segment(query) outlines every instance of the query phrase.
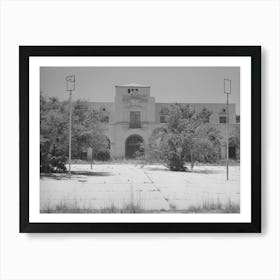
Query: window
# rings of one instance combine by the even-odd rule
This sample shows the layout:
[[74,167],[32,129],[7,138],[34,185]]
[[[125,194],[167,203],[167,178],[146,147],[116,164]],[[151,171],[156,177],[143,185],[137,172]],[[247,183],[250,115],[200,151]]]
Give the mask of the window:
[[160,115],[160,123],[167,123],[167,115]]
[[167,123],[168,121],[170,112],[168,108],[166,107],[162,107],[159,113],[160,115],[160,123]]
[[100,109],[99,120],[103,123],[108,123],[109,121],[109,112],[105,109],[107,108],[103,107],[101,108]]
[[130,114],[130,123],[129,127],[132,128],[140,128],[141,126],[141,118],[140,111],[131,111]]
[[227,123],[227,117],[225,116],[220,116],[219,119],[219,123],[225,123],[223,124]]
[[240,123],[240,116],[238,114],[236,117],[236,123]]

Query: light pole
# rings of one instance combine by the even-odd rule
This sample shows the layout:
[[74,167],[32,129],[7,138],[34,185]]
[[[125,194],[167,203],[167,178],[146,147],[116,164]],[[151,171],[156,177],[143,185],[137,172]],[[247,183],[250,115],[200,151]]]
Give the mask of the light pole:
[[226,180],[229,180],[229,133],[228,129],[229,125],[229,94],[231,94],[231,80],[229,79],[224,79],[224,93],[225,93],[227,97],[226,98]]
[[72,106],[71,102],[72,96],[72,91],[75,91],[75,75],[68,75],[70,76],[66,76],[66,91],[69,92],[69,178],[71,178],[71,139],[72,119]]

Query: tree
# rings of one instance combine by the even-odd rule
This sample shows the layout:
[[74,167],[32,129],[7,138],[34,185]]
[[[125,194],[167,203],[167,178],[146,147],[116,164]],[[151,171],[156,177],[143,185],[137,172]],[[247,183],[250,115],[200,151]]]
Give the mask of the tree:
[[73,108],[73,133],[72,143],[73,149],[73,157],[79,157],[83,151],[85,151],[88,147],[92,148],[95,155],[100,152],[108,151],[109,147],[107,137],[103,134],[102,123],[105,122],[103,113],[100,111],[94,110],[90,108],[90,104],[86,101],[79,100],[74,103]]
[[207,163],[213,163],[220,159],[221,154],[220,149],[221,144],[220,142],[221,138],[220,134],[215,128],[207,127],[204,126],[202,129],[199,129],[198,136],[195,140],[193,144],[193,146],[190,152],[191,153],[190,157],[191,165],[192,169],[194,165],[194,161],[197,161]]
[[217,160],[219,156],[219,150],[220,140],[219,132],[213,128],[209,127],[207,123],[211,114],[210,110],[204,109],[197,114],[192,107],[188,105],[175,104],[170,107],[168,114],[168,120],[166,124],[159,128],[155,129],[150,139],[147,151],[149,159],[161,160],[170,170],[182,171],[186,170],[185,164],[187,161],[191,161],[193,167],[195,160],[210,162]]
[[67,149],[66,144],[67,140],[67,135],[66,133],[68,125],[67,124],[67,112],[64,107],[65,104],[59,102],[57,98],[46,98],[41,93],[40,98],[40,162],[40,172],[65,172],[66,170],[65,164],[67,159],[66,155]]
[[[66,171],[65,163],[68,157],[69,137],[69,105],[67,101],[60,102],[56,97],[47,98],[41,94],[40,97],[40,131],[41,139],[40,143],[41,165],[41,172],[62,172]],[[92,147],[95,153],[102,150],[108,149],[108,145],[106,146],[105,136],[102,129],[102,117],[98,111],[92,109],[89,102],[79,100],[72,103],[72,154],[73,158],[80,158],[83,151],[85,151],[88,147]]]

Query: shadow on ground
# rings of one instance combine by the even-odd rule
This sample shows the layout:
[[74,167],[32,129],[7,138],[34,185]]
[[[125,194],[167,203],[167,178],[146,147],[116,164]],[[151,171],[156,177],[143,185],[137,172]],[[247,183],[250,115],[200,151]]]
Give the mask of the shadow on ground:
[[188,172],[200,174],[220,174],[225,172],[221,170],[188,170],[185,172]]
[[[72,174],[72,178],[81,178],[81,176],[90,176],[97,177],[105,176],[109,176],[113,175],[109,172],[100,172],[82,171],[72,171],[71,174]],[[58,180],[62,180],[69,179],[69,175],[66,173],[41,173],[40,176],[41,179],[48,178],[50,178]]]
[[172,171],[166,168],[166,169],[154,167],[150,167],[146,169],[149,171],[155,171],[172,172],[180,172],[189,173],[206,174],[220,174],[224,172],[221,170],[201,170],[191,169],[189,168],[184,171],[180,170],[177,171],[175,170]]

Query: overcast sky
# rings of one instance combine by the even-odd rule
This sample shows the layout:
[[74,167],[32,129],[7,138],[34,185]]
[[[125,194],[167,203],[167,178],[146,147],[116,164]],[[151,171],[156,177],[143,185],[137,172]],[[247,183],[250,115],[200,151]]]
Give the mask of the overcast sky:
[[240,92],[240,67],[41,67],[40,78],[40,90],[47,96],[55,96],[62,100],[68,99],[68,93],[66,93],[66,85],[65,77],[72,74],[76,76],[76,89],[73,95],[73,99],[84,99],[97,102],[113,102],[115,94],[115,85],[120,85],[134,83],[147,85],[151,86],[151,96],[155,97],[157,102],[211,103],[224,103],[226,99],[224,92],[224,78],[231,79],[232,89],[230,97],[230,103],[236,103],[237,114],[239,114]]

